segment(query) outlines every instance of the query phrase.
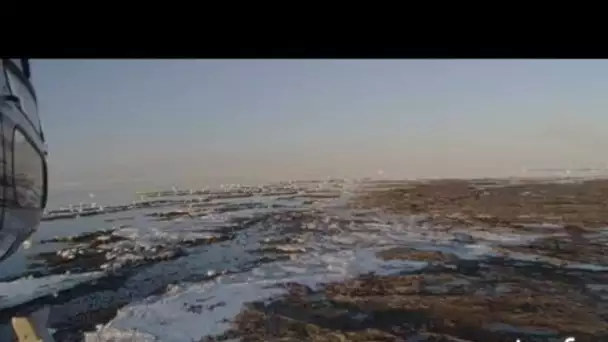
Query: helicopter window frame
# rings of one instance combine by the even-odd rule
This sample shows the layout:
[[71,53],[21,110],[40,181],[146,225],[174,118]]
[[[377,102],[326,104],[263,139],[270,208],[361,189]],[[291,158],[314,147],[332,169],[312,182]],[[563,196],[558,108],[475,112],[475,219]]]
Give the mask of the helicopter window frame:
[[42,125],[38,110],[38,101],[37,96],[30,81],[29,72],[29,65],[25,67],[22,60],[12,59],[2,59],[4,72],[9,92],[14,95],[20,98],[21,102],[19,106],[23,115],[31,126],[32,126],[44,141],[44,136],[42,132]]
[[7,69],[7,78],[10,88],[11,93],[19,98],[20,102],[18,106],[21,111],[21,113],[32,127],[39,133],[42,131],[41,122],[38,111],[38,105],[35,97],[29,90],[22,77],[15,73],[14,70]]
[[9,61],[11,61],[20,71],[22,73],[25,75],[25,70],[23,66],[22,60],[20,59],[10,58]]
[[[18,125],[15,125],[12,133],[11,149],[12,155],[11,159],[12,165],[11,169],[12,173],[14,198],[15,204],[21,208],[36,209],[42,209],[46,208],[48,196],[48,173],[46,160],[42,152],[37,147],[25,130]],[[29,203],[21,203],[18,188],[18,182],[16,176],[16,164],[15,162],[18,157],[16,152],[17,134],[20,134],[28,147],[32,149],[38,157],[40,161],[41,176],[40,197],[40,202],[36,205],[32,205]]]

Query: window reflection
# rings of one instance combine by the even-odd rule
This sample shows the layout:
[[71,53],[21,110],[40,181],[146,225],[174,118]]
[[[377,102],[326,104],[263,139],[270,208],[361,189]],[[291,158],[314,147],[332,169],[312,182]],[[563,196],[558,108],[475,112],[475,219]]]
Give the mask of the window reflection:
[[13,140],[13,157],[14,161],[13,170],[13,179],[15,186],[15,195],[17,204],[22,207],[37,208],[41,208],[44,192],[44,166],[42,157],[19,129],[15,129]]
[[39,133],[40,131],[40,120],[38,115],[38,111],[37,104],[34,97],[25,84],[21,81],[19,77],[9,70],[7,70],[7,75],[10,86],[12,93],[18,97],[20,101],[22,112],[23,110],[24,114],[28,119],[34,126]]

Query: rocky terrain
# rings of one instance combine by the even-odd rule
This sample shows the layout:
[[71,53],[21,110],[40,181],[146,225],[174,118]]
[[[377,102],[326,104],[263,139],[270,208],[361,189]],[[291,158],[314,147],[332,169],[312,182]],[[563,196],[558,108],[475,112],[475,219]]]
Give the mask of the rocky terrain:
[[557,181],[481,180],[393,181],[353,183],[334,181],[303,184],[284,184],[259,190],[189,191],[148,193],[149,198],[114,211],[103,208],[90,217],[81,217],[72,210],[52,214],[43,229],[62,229],[68,222],[97,222],[78,234],[33,239],[25,272],[0,284],[0,317],[52,305],[51,323],[58,341],[194,341],[511,341],[562,341],[570,335],[578,341],[608,341],[608,180],[561,180]]

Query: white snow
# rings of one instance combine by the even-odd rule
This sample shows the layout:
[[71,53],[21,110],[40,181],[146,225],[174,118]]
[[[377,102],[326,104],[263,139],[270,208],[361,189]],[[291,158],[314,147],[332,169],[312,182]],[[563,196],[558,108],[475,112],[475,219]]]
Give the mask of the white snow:
[[23,278],[10,282],[0,282],[0,309],[19,305],[40,297],[51,295],[56,293],[73,287],[79,284],[92,281],[101,277],[104,274],[100,272],[91,272],[72,275],[67,274],[36,278],[31,277],[27,278]]
[[[374,271],[384,275],[395,271],[416,270],[426,266],[427,262],[399,261],[385,262],[375,257],[375,252],[370,250],[353,250],[327,254],[318,254],[312,253],[290,261],[267,264],[261,266],[248,273],[232,276],[223,276],[212,282],[183,286],[177,291],[175,287],[166,296],[156,297],[154,301],[130,305],[120,310],[116,317],[99,331],[87,333],[87,341],[112,341],[123,336],[129,336],[136,331],[140,333],[135,341],[164,341],[171,342],[196,340],[208,335],[218,335],[228,328],[231,320],[241,311],[245,303],[268,298],[282,294],[285,290],[279,287],[280,284],[295,282],[315,288],[324,283],[341,280]],[[193,312],[188,310],[189,305],[201,305],[199,311]]]

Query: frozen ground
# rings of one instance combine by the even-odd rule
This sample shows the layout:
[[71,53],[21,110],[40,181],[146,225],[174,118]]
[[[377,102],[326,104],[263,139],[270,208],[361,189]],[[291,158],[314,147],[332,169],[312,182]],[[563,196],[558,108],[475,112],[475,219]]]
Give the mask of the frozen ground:
[[[502,260],[503,264],[527,267],[531,264],[559,265],[561,272],[571,272],[579,276],[583,285],[600,300],[608,300],[608,290],[605,285],[608,266],[603,260],[586,262],[580,258],[569,260],[563,256],[538,253],[525,247],[541,240],[566,238],[570,235],[559,225],[537,224],[522,230],[510,227],[450,226],[429,222],[426,215],[405,215],[377,210],[354,209],[346,205],[361,184],[336,182],[290,185],[270,188],[250,196],[235,195],[228,198],[206,194],[172,196],[160,204],[139,206],[115,212],[73,219],[59,219],[45,222],[31,242],[31,247],[19,256],[23,268],[14,269],[0,286],[0,314],[8,315],[14,310],[32,310],[43,305],[52,305],[51,321],[57,340],[116,341],[197,341],[216,338],[226,340],[244,338],[236,333],[230,336],[225,334],[234,329],[234,320],[253,302],[269,305],[278,298],[288,295],[295,284],[304,285],[311,296],[320,296],[326,284],[338,284],[372,274],[379,277],[406,276],[441,266],[444,272],[464,269],[473,264],[482,268]],[[428,285],[428,292],[441,293],[471,282],[469,278]],[[510,330],[528,336],[527,327],[514,327],[503,322],[496,322],[485,326],[488,331]],[[605,246],[608,242],[608,229],[599,228],[585,234],[597,245]],[[450,256],[441,262],[427,256],[432,255]],[[491,291],[508,291],[510,284],[504,284]],[[423,331],[409,336],[424,342]],[[385,257],[396,250],[407,251],[404,255]],[[357,340],[344,332],[345,340]]]

